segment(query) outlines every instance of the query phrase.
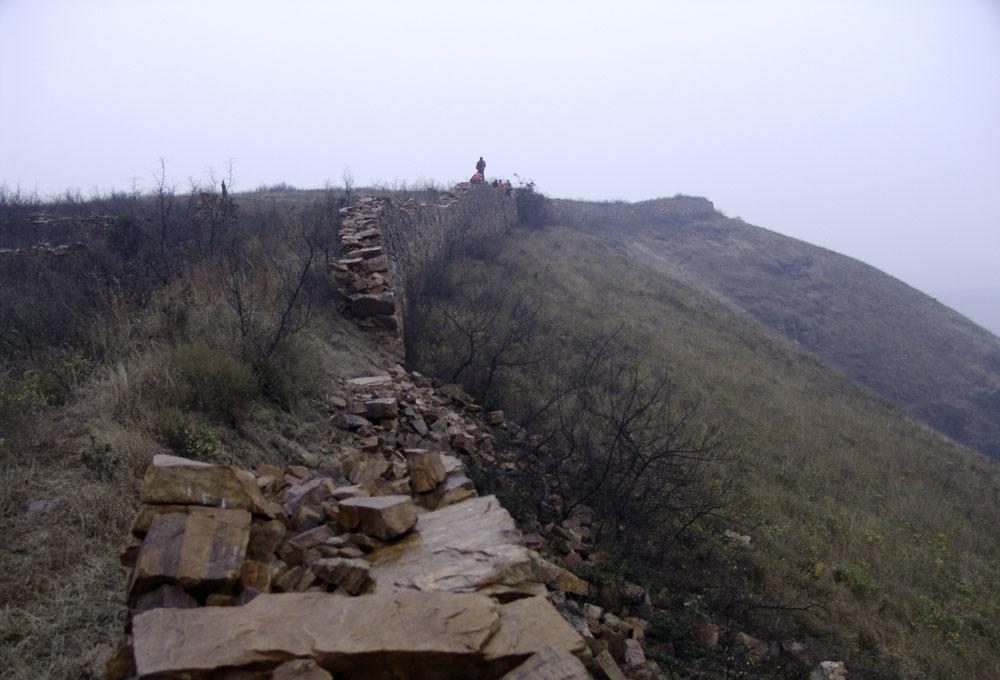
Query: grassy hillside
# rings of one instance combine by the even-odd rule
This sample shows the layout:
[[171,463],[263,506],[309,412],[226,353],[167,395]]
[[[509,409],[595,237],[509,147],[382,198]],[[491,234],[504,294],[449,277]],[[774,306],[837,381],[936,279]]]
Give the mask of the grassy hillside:
[[805,347],[852,378],[871,387],[961,443],[1000,458],[1000,339],[928,296],[860,261],[724,216],[712,210],[706,200],[694,211],[688,203],[698,199],[664,199],[634,204],[557,202],[560,221],[606,234],[644,264],[749,315]]
[[[887,399],[829,368],[810,352],[687,282],[701,273],[669,276],[653,257],[634,257],[639,247],[618,230],[599,230],[595,221],[588,230],[558,226],[516,233],[501,249],[448,264],[451,291],[525,288],[531,301],[510,309],[536,308],[543,324],[492,384],[490,402],[522,415],[536,408],[568,337],[599,336],[617,328],[619,341],[640,347],[647,367],[667,369],[682,399],[701,401],[700,419],[723,429],[736,454],[726,465],[727,482],[735,485],[745,501],[726,507],[705,530],[730,527],[752,535],[753,547],[745,552],[711,545],[710,536],[694,542],[690,551],[646,569],[645,576],[674,595],[675,620],[664,621],[654,633],[672,642],[679,659],[664,653],[663,663],[681,674],[740,674],[722,660],[708,661],[684,645],[687,624],[702,616],[768,639],[804,638],[826,658],[845,657],[854,677],[955,678],[998,676],[996,619],[1000,614],[1000,476],[995,463],[958,446],[898,409]],[[442,371],[465,353],[466,340],[449,343],[448,317],[461,313],[461,300],[426,299],[427,323],[409,325],[426,336],[409,340],[423,369]],[[676,244],[661,230],[663,250],[693,248],[681,235]],[[481,318],[482,297],[467,300],[472,319]],[[712,241],[719,250],[737,246]],[[482,389],[482,381],[472,380],[470,389]],[[542,352],[532,357],[532,343]]]
[[[209,214],[196,196],[121,196],[59,205],[42,204],[0,192],[0,244],[28,248],[42,239],[85,244],[69,252],[38,251],[0,254],[0,537],[0,665],[5,679],[90,678],[88,664],[98,646],[116,643],[124,629],[123,570],[117,560],[138,506],[138,487],[144,470],[155,453],[171,453],[197,459],[253,467],[262,462],[324,466],[334,461],[340,443],[331,441],[329,391],[337,378],[384,368],[394,359],[379,353],[367,336],[339,315],[320,235],[336,238],[336,209],[342,196],[326,192],[276,194],[264,191],[238,197],[233,213],[225,215],[216,196]],[[48,227],[30,222],[38,211],[69,219]],[[94,226],[88,215],[110,215]],[[304,281],[294,301],[288,292]],[[244,312],[236,310],[237,289]],[[280,334],[283,316],[290,322]]]

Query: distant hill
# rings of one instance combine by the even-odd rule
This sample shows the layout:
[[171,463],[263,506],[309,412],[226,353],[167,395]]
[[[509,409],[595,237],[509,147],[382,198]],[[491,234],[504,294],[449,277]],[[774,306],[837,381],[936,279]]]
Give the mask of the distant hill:
[[995,457],[1000,457],[1000,339],[929,296],[858,260],[721,215],[706,199],[680,197],[629,204],[555,201],[558,223],[573,224],[604,234],[635,258],[787,336],[854,379],[869,386],[954,439]]

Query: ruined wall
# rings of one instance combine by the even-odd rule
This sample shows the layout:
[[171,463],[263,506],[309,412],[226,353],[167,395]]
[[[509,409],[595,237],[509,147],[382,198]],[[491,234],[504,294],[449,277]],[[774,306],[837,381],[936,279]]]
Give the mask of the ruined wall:
[[343,209],[340,229],[341,257],[337,264],[337,277],[342,295],[347,299],[349,312],[364,327],[388,336],[402,355],[407,299],[413,295],[411,285],[426,268],[456,253],[462,244],[484,237],[503,238],[517,221],[515,200],[503,192],[487,186],[477,187],[463,184],[440,196],[436,202],[421,202],[412,198],[402,202],[383,197],[366,197]]
[[436,204],[421,204],[414,201],[401,205],[390,203],[385,206],[381,223],[385,251],[388,255],[390,271],[400,299],[398,303],[402,317],[405,319],[406,294],[412,279],[420,274],[425,267],[432,266],[436,258],[445,258],[453,254],[462,243],[484,237],[503,238],[517,222],[517,213],[514,199],[495,189],[488,187],[470,187],[466,184],[458,187]]

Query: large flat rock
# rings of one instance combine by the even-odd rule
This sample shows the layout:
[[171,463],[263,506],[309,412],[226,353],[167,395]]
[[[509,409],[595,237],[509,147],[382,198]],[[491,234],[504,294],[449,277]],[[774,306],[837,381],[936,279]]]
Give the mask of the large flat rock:
[[314,660],[337,679],[438,680],[465,678],[498,678],[536,654],[562,656],[582,652],[587,646],[545,598],[530,598],[503,606],[479,594],[400,592],[346,598],[327,593],[263,594],[242,607],[208,607],[196,609],[155,609],[139,615],[132,620],[137,675],[165,680],[193,680],[220,676],[223,671],[253,670],[265,672],[293,658]]
[[533,578],[530,555],[521,542],[521,535],[512,518],[495,497],[487,496],[468,500],[420,516],[414,529],[407,537],[372,554],[369,558],[372,562],[371,576],[375,579],[377,592],[424,591],[474,592],[495,584],[514,585]]
[[512,668],[532,655],[543,651],[548,647],[560,653],[580,654],[586,647],[586,642],[545,597],[528,597],[501,607],[501,620],[499,630],[489,641],[485,649],[487,660],[495,664],[504,663]]
[[485,596],[442,593],[401,593],[345,598],[326,593],[262,594],[243,607],[209,607],[189,610],[157,609],[137,616],[132,624],[138,676],[162,678],[209,678],[219,669],[273,668],[291,658],[312,658],[338,678],[447,678],[480,677],[485,643],[500,627],[500,606]]
[[130,599],[165,583],[178,585],[187,589],[215,588],[234,583],[238,578],[245,559],[250,530],[251,516],[246,510],[217,510],[210,513],[170,513],[157,516],[153,521],[145,537],[137,558],[130,587]]
[[140,499],[143,503],[211,506],[227,509],[241,509],[263,514],[267,513],[266,503],[251,473],[232,466],[210,465],[169,456],[157,456],[153,465],[147,468],[140,491]]

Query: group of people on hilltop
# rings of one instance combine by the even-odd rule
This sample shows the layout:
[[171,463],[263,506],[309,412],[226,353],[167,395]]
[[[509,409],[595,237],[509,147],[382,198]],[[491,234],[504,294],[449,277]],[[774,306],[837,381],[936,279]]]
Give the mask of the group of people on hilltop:
[[[486,163],[481,155],[475,167],[476,171],[470,179],[470,183],[474,185],[486,185],[485,173]],[[489,184],[493,188],[503,190],[507,196],[512,195],[513,187],[509,180],[495,179]]]

